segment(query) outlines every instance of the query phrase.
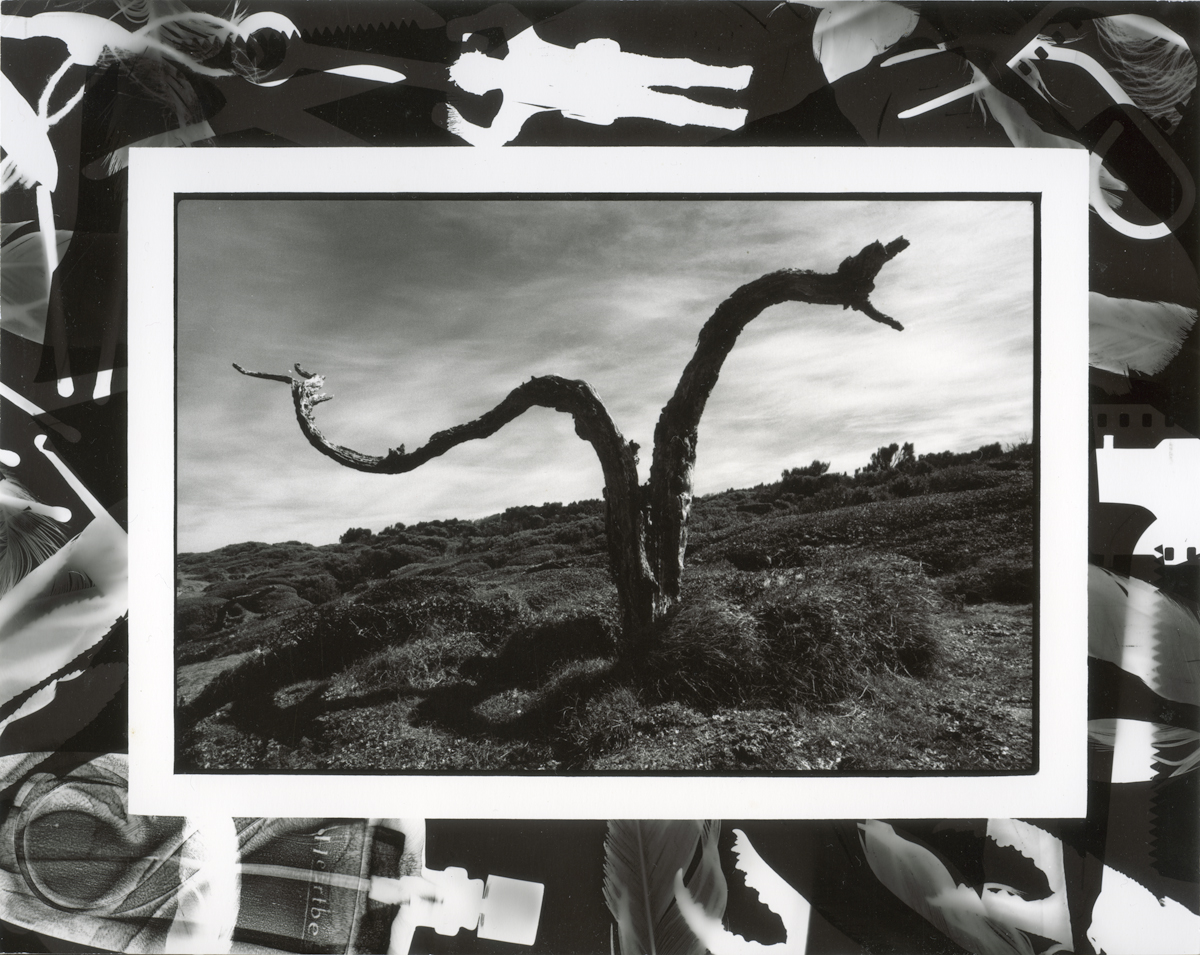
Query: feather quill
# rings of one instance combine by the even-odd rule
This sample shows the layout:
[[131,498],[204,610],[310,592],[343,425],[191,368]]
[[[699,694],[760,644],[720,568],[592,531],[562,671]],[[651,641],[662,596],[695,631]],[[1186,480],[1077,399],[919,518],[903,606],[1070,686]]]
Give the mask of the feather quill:
[[699,849],[699,860],[687,884],[691,896],[709,915],[723,916],[728,893],[716,846],[720,830],[719,821],[612,820],[607,827],[604,896],[616,923],[621,955],[703,955],[705,948],[685,923],[675,901],[675,874],[688,869]]
[[1089,292],[1089,363],[1094,367],[1119,374],[1137,371],[1147,374],[1156,374],[1164,369],[1178,352],[1197,316],[1197,310],[1177,303],[1145,301],[1111,297],[1095,292]]

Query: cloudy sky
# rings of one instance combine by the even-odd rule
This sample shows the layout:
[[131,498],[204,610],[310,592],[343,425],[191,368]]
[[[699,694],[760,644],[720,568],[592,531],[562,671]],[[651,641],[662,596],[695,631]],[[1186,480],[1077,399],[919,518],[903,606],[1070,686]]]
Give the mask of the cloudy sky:
[[408,475],[366,475],[343,468],[309,447],[296,424],[285,385],[239,376],[230,363],[282,374],[295,362],[322,375],[336,400],[320,405],[316,420],[329,439],[367,453],[421,445],[432,432],[478,417],[531,375],[552,374],[591,381],[626,437],[641,443],[645,478],[655,422],[712,311],[734,288],[785,266],[827,271],[871,241],[906,236],[912,246],[882,269],[872,301],[906,326],[901,333],[840,308],[789,303],[770,309],[749,325],[726,363],[701,424],[695,485],[699,494],[775,480],[783,469],[820,459],[851,473],[884,443],[912,441],[920,453],[1017,440],[1032,433],[1032,207],[1030,202],[733,200],[680,201],[276,200],[234,199],[184,200],[178,217],[178,532],[181,551],[200,551],[244,540],[332,543],[351,525],[379,530],[398,521],[483,517],[514,505],[596,498],[603,487],[598,463],[565,414],[535,408],[486,441],[469,442]]

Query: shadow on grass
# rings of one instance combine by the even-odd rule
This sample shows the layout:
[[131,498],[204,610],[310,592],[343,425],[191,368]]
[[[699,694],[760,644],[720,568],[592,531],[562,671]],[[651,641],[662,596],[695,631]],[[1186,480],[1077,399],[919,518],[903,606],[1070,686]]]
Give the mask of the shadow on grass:
[[328,700],[321,697],[325,685],[283,705],[271,699],[264,700],[252,698],[236,701],[230,710],[230,720],[238,729],[294,748],[305,738],[318,741],[323,734],[323,728],[316,722],[318,718],[341,712],[384,705],[406,697],[421,696],[421,691],[408,687],[378,689]]
[[431,725],[457,733],[486,736],[503,741],[555,742],[563,711],[582,705],[614,679],[616,643],[611,623],[596,613],[579,617],[556,620],[516,632],[495,654],[480,654],[463,662],[459,668],[460,681],[428,689],[411,714],[413,725]]

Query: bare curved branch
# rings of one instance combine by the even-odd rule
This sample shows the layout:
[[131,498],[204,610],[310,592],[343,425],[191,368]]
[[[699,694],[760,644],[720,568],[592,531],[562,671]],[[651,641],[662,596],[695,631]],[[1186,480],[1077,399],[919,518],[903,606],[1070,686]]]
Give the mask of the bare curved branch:
[[534,377],[512,390],[497,406],[476,419],[432,435],[424,445],[408,453],[402,444],[382,456],[368,455],[330,442],[315,425],[314,406],[333,397],[322,392],[325,378],[294,366],[301,380],[282,375],[250,371],[235,363],[234,368],[244,375],[289,383],[298,422],[306,438],[318,451],[347,467],[370,473],[393,474],[409,472],[465,442],[489,437],[533,406],[546,407],[572,415],[576,434],[594,447],[604,475],[606,504],[606,532],[609,541],[610,564],[627,621],[641,624],[653,616],[658,588],[644,554],[645,533],[642,494],[637,472],[637,445],[625,440],[590,383],[553,376]]
[[[846,258],[834,273],[817,273],[805,270],[787,269],[765,275],[739,288],[722,303],[701,329],[696,349],[682,375],[672,398],[664,410],[658,426],[666,425],[676,431],[694,428],[701,417],[707,398],[715,384],[723,363],[746,325],[769,307],[789,301],[816,304],[839,305],[862,312],[874,320],[903,331],[900,323],[878,311],[868,300],[881,267],[909,246],[909,241],[901,237],[885,246],[878,242],[871,243],[856,255]],[[656,457],[660,446],[656,432]]]
[[690,510],[698,424],[725,360],[745,326],[770,306],[788,301],[835,305],[862,312],[873,320],[902,331],[903,325],[877,310],[869,300],[876,277],[883,266],[911,244],[901,236],[885,246],[876,241],[844,260],[833,274],[789,269],[773,272],[740,287],[719,306],[700,331],[697,346],[657,424],[649,483],[652,535],[648,549],[651,566],[669,596],[677,595],[683,554],[687,540],[686,526]]
[[495,407],[478,418],[436,433],[423,445],[408,453],[402,444],[381,456],[365,454],[329,441],[315,424],[315,406],[334,397],[323,392],[325,376],[306,372],[296,365],[297,372],[303,376],[299,381],[288,376],[247,370],[234,362],[234,368],[244,375],[289,383],[298,422],[304,435],[315,448],[344,466],[371,473],[398,474],[411,471],[467,441],[487,438],[533,406],[545,407],[571,414],[575,420],[575,432],[605,456],[628,446],[597,394],[587,382],[552,376],[535,377],[514,389]]

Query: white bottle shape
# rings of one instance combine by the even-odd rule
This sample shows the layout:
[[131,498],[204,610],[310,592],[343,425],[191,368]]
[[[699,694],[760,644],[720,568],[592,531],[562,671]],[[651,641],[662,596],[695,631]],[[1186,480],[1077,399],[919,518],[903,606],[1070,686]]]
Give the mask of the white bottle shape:
[[476,931],[478,937],[525,945],[533,944],[537,933],[544,890],[544,884],[489,875],[486,881],[468,878],[466,869],[453,867],[438,871],[422,867],[421,874],[394,879],[375,876],[371,878],[370,898],[384,903],[399,905],[399,911],[393,921],[388,955],[409,955],[415,929],[422,925],[431,927],[440,935],[454,935],[464,928]]

